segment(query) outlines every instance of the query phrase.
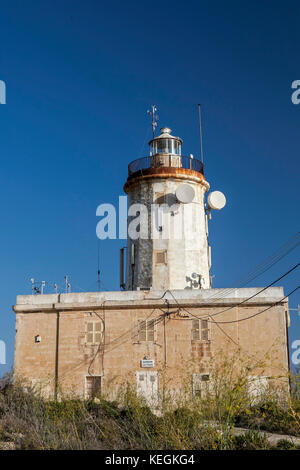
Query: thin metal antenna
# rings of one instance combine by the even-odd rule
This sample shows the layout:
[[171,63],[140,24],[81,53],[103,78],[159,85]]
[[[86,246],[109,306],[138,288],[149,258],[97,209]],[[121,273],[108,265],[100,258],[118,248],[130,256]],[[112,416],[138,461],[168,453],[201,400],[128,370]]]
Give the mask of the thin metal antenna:
[[43,296],[44,292],[44,288],[46,284],[45,280],[44,282],[43,280],[41,283],[41,293]]
[[147,110],[147,114],[150,114],[152,117],[152,122],[153,138],[155,137],[155,130],[157,126],[158,116],[157,117],[156,113],[158,110],[156,106],[157,105],[151,105],[151,110]]
[[65,292],[68,293],[68,276],[67,275],[64,277],[65,281]]
[[201,156],[201,160],[203,166],[203,146],[202,129],[202,124],[201,109],[201,105],[199,104],[198,103],[199,120],[200,139]]

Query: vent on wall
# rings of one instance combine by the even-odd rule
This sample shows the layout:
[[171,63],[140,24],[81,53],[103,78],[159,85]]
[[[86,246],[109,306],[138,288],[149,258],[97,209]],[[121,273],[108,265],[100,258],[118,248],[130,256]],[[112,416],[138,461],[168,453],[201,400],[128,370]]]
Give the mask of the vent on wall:
[[156,264],[167,264],[167,251],[165,250],[163,251],[157,251],[156,254]]

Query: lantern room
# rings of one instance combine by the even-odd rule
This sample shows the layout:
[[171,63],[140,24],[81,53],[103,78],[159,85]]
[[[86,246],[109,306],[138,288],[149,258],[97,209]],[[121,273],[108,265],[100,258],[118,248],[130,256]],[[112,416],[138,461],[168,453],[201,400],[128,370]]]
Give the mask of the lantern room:
[[181,155],[181,150],[182,140],[178,137],[172,136],[171,134],[172,130],[167,127],[162,127],[160,135],[154,138],[149,142],[150,150],[150,157],[159,154],[164,154]]

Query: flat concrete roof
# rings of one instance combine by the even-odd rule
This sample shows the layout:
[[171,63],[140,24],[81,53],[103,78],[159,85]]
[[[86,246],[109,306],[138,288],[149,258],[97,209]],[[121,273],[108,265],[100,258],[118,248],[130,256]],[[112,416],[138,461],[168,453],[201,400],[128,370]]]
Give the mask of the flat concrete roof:
[[[32,295],[18,295],[16,304],[13,308],[16,313],[40,311],[48,311],[81,310],[92,308],[100,308],[104,306],[107,308],[120,308],[141,307],[145,308],[153,306],[164,305],[168,302],[170,306],[175,307],[178,303],[183,306],[189,306],[194,307],[201,306],[205,306],[209,307],[225,305],[233,305],[255,296],[243,305],[261,305],[279,302],[284,296],[283,287],[269,287],[262,291],[263,287],[256,288],[241,288],[207,289],[193,290],[189,289],[166,291],[118,291],[96,292],[86,292],[62,294]],[[285,298],[283,302],[288,302]]]

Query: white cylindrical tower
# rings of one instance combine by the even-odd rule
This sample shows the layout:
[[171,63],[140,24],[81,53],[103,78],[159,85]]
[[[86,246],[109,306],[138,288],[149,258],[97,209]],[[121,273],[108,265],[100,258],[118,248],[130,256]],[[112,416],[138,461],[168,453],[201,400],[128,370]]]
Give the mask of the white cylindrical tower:
[[171,135],[171,129],[165,127],[161,129],[161,134],[150,141],[150,155],[132,162],[128,165],[128,178],[124,188],[129,197],[128,236],[126,277],[126,290],[149,289],[157,290],[176,289],[197,289],[210,287],[210,249],[208,243],[207,217],[205,212],[204,195],[209,186],[204,177],[202,163],[191,155],[187,157],[181,155],[182,140]]

